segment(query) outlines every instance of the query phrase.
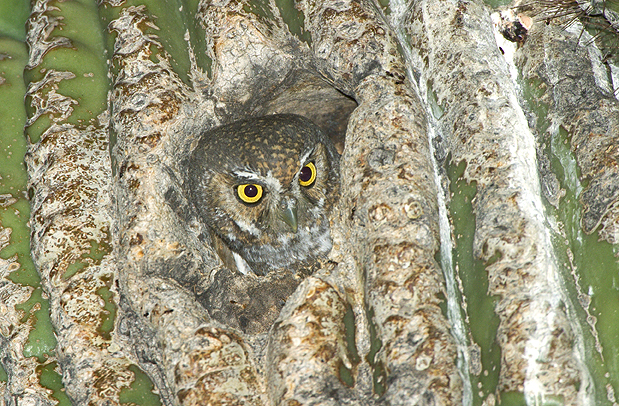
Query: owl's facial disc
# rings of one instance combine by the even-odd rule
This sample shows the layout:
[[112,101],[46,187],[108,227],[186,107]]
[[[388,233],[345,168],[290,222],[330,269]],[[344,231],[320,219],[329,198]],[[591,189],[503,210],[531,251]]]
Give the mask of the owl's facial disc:
[[[201,223],[221,245],[243,260],[248,266],[256,274],[263,275],[274,269],[288,267],[292,269],[306,266],[315,259],[328,253],[331,247],[329,212],[337,200],[339,168],[339,156],[327,136],[314,124],[302,117],[293,115],[272,115],[239,121],[204,131],[187,160],[182,161],[183,175],[182,186]],[[224,262],[228,263],[230,255],[225,254]]]

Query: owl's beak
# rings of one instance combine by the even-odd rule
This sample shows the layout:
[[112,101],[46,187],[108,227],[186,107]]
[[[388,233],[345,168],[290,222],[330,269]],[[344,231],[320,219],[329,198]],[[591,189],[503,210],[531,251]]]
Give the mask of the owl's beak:
[[296,233],[298,228],[297,217],[297,206],[295,200],[289,200],[285,203],[285,207],[281,211],[281,215],[282,219],[286,224],[290,226],[293,232]]

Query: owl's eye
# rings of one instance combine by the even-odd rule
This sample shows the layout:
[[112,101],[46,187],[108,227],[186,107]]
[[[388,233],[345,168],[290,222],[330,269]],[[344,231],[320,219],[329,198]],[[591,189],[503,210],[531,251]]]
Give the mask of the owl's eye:
[[299,183],[303,186],[307,187],[312,185],[316,178],[316,168],[313,162],[309,162],[303,167],[299,173]]
[[261,198],[263,193],[262,187],[257,184],[242,184],[237,187],[237,192],[239,197],[243,202],[248,203],[254,203],[258,202]]

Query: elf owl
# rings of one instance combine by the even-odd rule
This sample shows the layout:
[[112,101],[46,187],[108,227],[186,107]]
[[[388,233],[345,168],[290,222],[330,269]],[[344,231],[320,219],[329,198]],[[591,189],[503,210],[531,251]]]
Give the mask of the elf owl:
[[219,255],[227,266],[246,274],[251,272],[263,276],[271,270],[284,267],[294,270],[309,266],[319,257],[326,255],[331,249],[330,227],[327,216],[338,194],[339,156],[329,138],[312,122],[298,115],[282,114],[247,119],[206,131],[201,135],[195,148],[185,163],[184,186],[187,195],[197,211],[199,219],[209,228]]

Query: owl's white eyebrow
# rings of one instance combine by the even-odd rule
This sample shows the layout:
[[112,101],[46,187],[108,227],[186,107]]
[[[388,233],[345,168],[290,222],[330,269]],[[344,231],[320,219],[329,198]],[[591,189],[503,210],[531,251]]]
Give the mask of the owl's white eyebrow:
[[260,177],[255,174],[255,173],[244,171],[240,170],[242,171],[233,171],[234,174],[238,177],[250,179],[257,179]]
[[307,159],[315,152],[315,148],[310,149],[307,153],[302,156],[300,160],[301,166],[301,167],[306,164]]

